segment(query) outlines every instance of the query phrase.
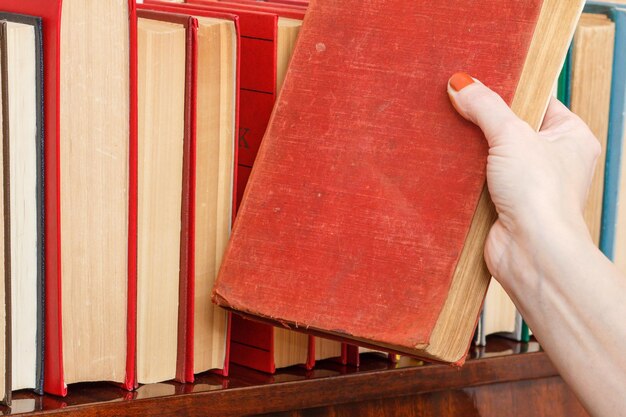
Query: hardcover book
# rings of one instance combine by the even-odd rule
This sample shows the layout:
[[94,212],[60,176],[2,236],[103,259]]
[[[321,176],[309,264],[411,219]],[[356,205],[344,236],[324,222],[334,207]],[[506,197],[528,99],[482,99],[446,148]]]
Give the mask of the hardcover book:
[[[211,2],[200,2],[176,6],[161,1],[147,0],[146,7],[157,7],[162,10],[190,13],[232,13],[238,17],[241,39],[241,69],[239,90],[241,103],[239,119],[237,187],[237,196],[241,195],[247,181],[247,175],[253,162],[269,118],[277,91],[277,75],[285,72],[299,26],[296,17],[303,17],[302,12],[289,14],[292,18],[281,16],[265,7]],[[276,368],[305,363],[309,369],[314,363],[313,340],[303,335],[292,332],[283,328],[276,328],[242,319],[236,315],[232,320],[230,328],[230,360],[234,363],[273,373]]]
[[191,44],[191,25],[190,18],[169,16],[141,11],[138,14],[138,223],[137,282],[137,379],[140,384],[159,382],[175,378],[177,369],[179,286],[181,263],[180,253],[181,241],[181,210],[183,198],[183,159],[190,154],[184,151],[191,145],[190,129],[186,119],[190,113],[191,101],[189,91],[192,57],[187,52],[187,46]]
[[584,213],[585,220],[590,231],[593,241],[598,245],[600,240],[602,209],[604,191],[605,167],[609,121],[611,88],[615,31],[615,24],[604,14],[583,13],[573,39],[571,57],[570,109],[579,116],[590,128],[600,143],[602,150],[597,162]]
[[258,154],[214,291],[214,300],[224,307],[267,322],[441,362],[463,364],[490,278],[483,259],[484,240],[496,216],[484,185],[487,145],[479,129],[455,113],[446,94],[447,79],[456,71],[466,71],[495,89],[522,119],[538,130],[584,3],[580,0],[486,1],[475,4],[459,1],[445,3],[392,1],[378,2],[317,0],[310,4],[283,87]]
[[9,158],[10,178],[10,202],[13,214],[10,224],[11,242],[11,264],[12,345],[12,363],[13,390],[29,388],[43,394],[43,341],[44,277],[43,246],[44,242],[43,187],[44,183],[43,162],[44,139],[43,134],[43,82],[42,27],[41,18],[17,14],[0,13],[0,20],[7,22],[7,89]]
[[45,322],[44,391],[61,396],[67,394],[67,384],[88,381],[114,381],[131,390],[135,385],[135,338],[136,204],[136,71],[134,55],[134,0],[0,0],[1,11],[42,17],[44,55],[44,132],[46,140],[44,152],[45,264]]
[[212,370],[224,374],[228,373],[229,343],[229,314],[211,303],[210,294],[229,235],[235,206],[236,138],[238,115],[238,91],[239,45],[238,20],[234,15],[220,12],[195,10],[164,4],[149,4],[140,7],[140,13],[150,13],[163,19],[189,19],[187,53],[189,59],[186,85],[189,105],[186,118],[187,138],[183,167],[183,204],[182,208],[180,288],[179,292],[177,380],[192,382],[196,373]]

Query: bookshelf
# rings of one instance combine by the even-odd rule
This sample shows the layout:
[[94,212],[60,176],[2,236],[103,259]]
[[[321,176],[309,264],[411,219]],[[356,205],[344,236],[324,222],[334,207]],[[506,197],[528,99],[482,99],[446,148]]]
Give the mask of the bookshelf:
[[459,370],[441,365],[420,365],[403,358],[398,364],[391,364],[376,354],[362,354],[362,365],[358,370],[325,360],[312,372],[296,367],[281,370],[272,376],[234,365],[228,379],[209,373],[199,376],[194,384],[164,383],[141,386],[136,392],[130,393],[109,384],[100,383],[72,385],[66,399],[46,395],[42,397],[26,392],[15,392],[12,408],[0,408],[3,415],[88,417],[95,416],[231,416],[371,416],[497,416],[570,417],[587,416],[582,407],[560,378],[549,359],[536,342],[521,344],[497,337],[490,337],[486,348],[473,349],[466,365]]

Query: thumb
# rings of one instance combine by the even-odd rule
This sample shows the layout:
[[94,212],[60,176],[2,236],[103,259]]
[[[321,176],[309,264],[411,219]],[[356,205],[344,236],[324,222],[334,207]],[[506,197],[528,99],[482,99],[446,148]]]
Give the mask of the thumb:
[[526,123],[519,119],[499,95],[487,87],[479,81],[464,73],[456,73],[449,79],[447,90],[452,103],[461,116],[479,126],[488,140],[490,148],[519,136],[519,132],[531,128]]

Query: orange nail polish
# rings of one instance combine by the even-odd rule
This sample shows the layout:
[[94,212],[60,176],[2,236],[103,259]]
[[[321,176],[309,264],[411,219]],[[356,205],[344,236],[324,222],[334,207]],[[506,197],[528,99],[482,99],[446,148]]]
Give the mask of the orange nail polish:
[[466,73],[462,72],[455,73],[450,79],[449,83],[453,90],[457,92],[461,91],[464,88],[474,83],[474,79]]

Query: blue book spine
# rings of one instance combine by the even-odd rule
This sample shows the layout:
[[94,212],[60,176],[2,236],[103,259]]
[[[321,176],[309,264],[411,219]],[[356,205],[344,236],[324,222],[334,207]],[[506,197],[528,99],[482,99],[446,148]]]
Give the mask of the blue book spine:
[[620,170],[625,123],[626,101],[626,9],[612,8],[610,15],[616,25],[614,59],[612,81],[611,104],[609,119],[609,127],[607,143],[607,154],[606,161],[600,248],[609,259],[614,260],[617,212],[619,200],[619,190]]
[[589,1],[585,8],[585,12],[598,13],[603,13],[610,17],[615,23],[615,42],[611,92],[608,135],[607,140],[607,154],[606,158],[600,242],[599,247],[609,259],[614,260],[615,249],[616,226],[619,198],[620,169],[625,128],[626,112],[626,8],[617,6],[613,4],[599,1]]

